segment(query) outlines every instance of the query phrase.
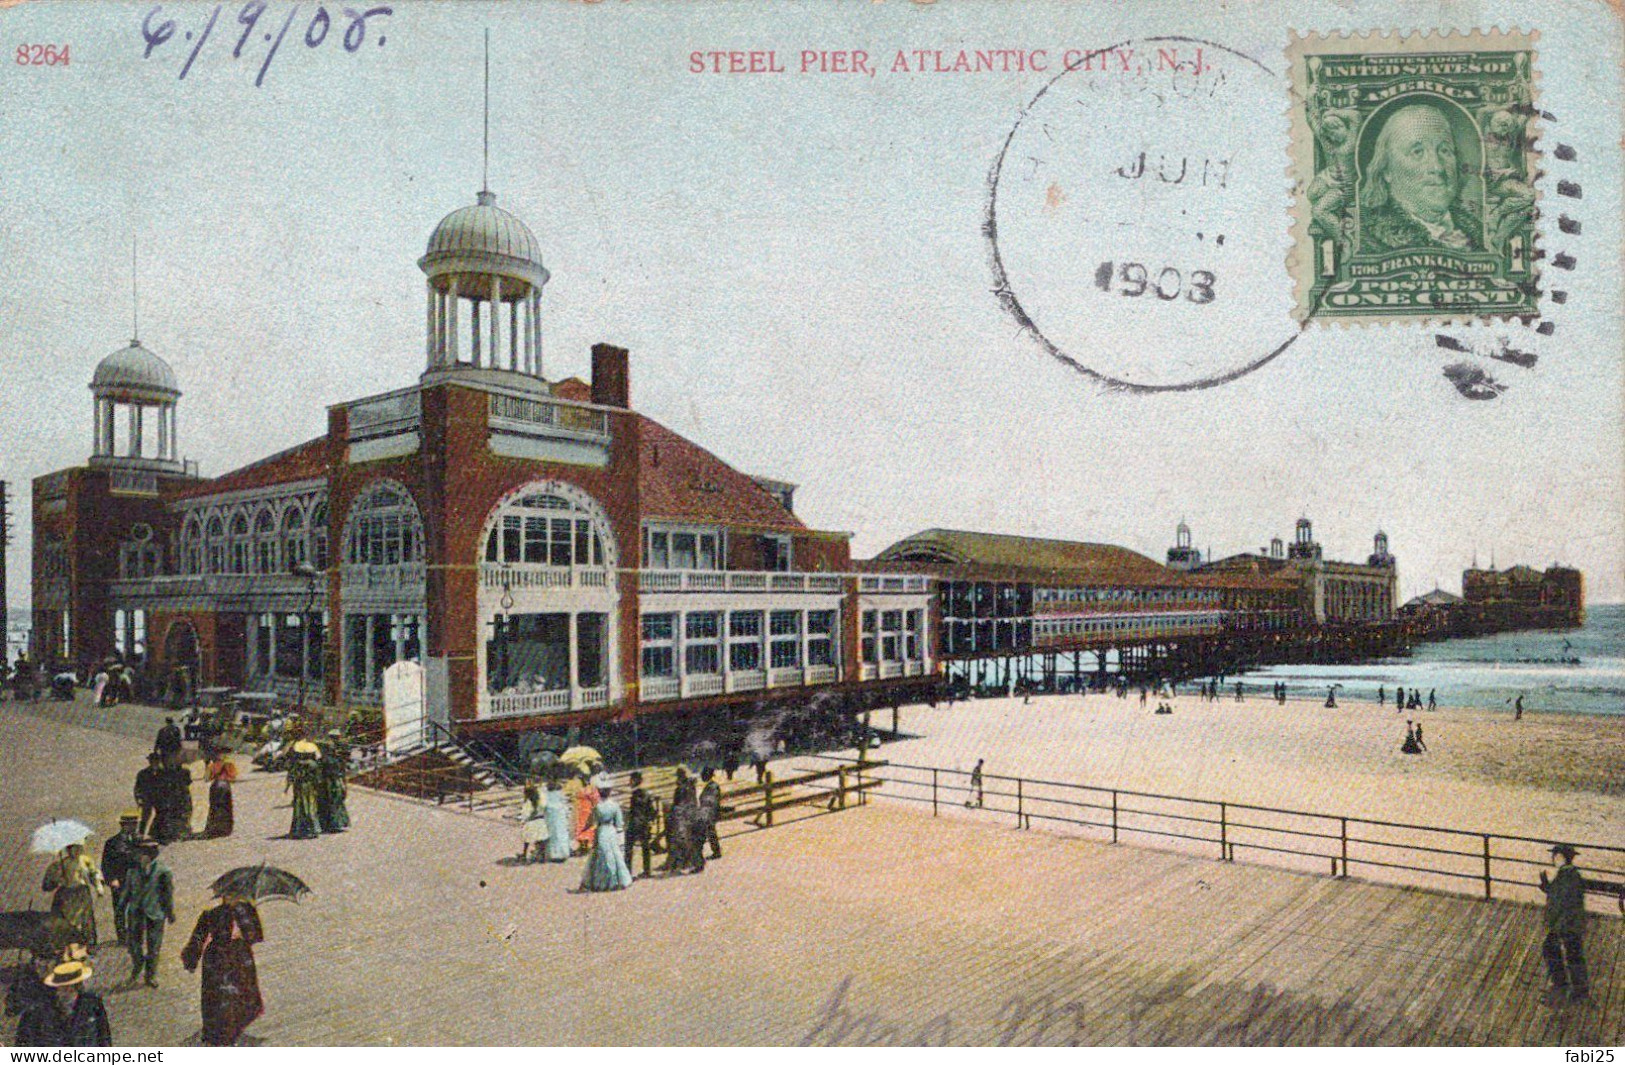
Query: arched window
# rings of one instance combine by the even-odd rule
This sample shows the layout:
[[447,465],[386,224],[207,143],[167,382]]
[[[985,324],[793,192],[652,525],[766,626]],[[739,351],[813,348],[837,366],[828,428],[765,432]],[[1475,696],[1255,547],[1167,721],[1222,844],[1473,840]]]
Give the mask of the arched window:
[[605,549],[594,515],[585,508],[561,496],[549,493],[537,493],[523,496],[506,503],[488,531],[484,559],[492,563],[527,563],[558,567],[581,566],[601,567],[605,566]]
[[254,552],[255,567],[254,572],[262,574],[271,574],[279,571],[278,560],[277,523],[273,513],[268,507],[260,510],[256,516]]
[[292,573],[300,564],[307,562],[307,542],[303,511],[296,505],[290,505],[283,515],[282,524],[283,559],[285,571]]
[[345,562],[357,565],[391,566],[420,561],[422,557],[422,526],[417,507],[411,496],[400,486],[385,482],[366,490],[351,508],[347,524]]
[[214,574],[224,573],[226,569],[225,562],[225,528],[222,518],[217,515],[210,518],[207,524],[207,543],[208,563],[207,572]]
[[183,527],[180,551],[182,573],[194,575],[202,572],[202,527],[196,515],[188,518]]
[[329,562],[328,541],[329,541],[327,504],[324,499],[315,505],[310,516],[310,556],[312,566],[318,570],[326,570]]
[[249,530],[248,519],[244,513],[238,512],[232,517],[229,529],[230,537],[229,552],[230,572],[234,574],[243,574],[249,572]]

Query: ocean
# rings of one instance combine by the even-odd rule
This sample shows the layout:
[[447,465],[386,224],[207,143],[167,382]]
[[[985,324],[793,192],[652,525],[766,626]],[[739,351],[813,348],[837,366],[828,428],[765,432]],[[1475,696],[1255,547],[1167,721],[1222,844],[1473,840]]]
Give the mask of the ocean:
[[[1324,695],[1329,684],[1344,684],[1340,696],[1374,700],[1378,686],[1386,686],[1390,700],[1395,686],[1421,689],[1423,699],[1434,689],[1441,705],[1504,710],[1518,695],[1523,695],[1525,711],[1625,715],[1625,603],[1587,606],[1585,625],[1579,629],[1563,631],[1525,631],[1418,645],[1410,656],[1357,665],[1304,665],[1272,667],[1245,674],[1246,682],[1268,684],[1284,680],[1293,695]],[[1562,664],[1566,658],[1579,658],[1578,664]]]

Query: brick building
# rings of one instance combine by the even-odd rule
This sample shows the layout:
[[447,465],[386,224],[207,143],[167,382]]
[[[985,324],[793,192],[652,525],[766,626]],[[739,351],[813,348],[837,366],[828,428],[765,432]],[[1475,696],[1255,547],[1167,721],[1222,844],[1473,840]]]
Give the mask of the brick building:
[[[83,663],[117,653],[137,662],[158,689],[184,664],[197,682],[349,704],[379,702],[385,669],[399,660],[422,664],[425,714],[459,733],[522,732],[655,714],[771,711],[826,694],[846,710],[891,704],[928,695],[937,673],[927,622],[932,600],[924,579],[854,572],[846,534],[809,528],[793,511],[794,485],[746,474],[632,409],[628,351],[604,343],[593,347],[591,381],[546,379],[542,359],[541,292],[549,276],[532,232],[483,190],[475,203],[443,218],[418,264],[425,275],[425,371],[415,383],[330,407],[326,434],[210,480],[179,459],[176,413],[180,390],[167,364],[135,343],[107,358],[95,371],[95,451],[88,464],[34,481],[36,653]],[[915,640],[870,641],[861,634],[895,628]]]

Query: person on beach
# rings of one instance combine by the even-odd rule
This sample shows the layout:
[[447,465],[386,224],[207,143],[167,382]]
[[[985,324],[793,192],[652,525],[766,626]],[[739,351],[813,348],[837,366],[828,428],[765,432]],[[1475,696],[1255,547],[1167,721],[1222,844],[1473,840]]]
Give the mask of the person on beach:
[[128,984],[132,986],[143,976],[148,987],[157,988],[156,970],[166,923],[175,923],[172,873],[159,860],[160,845],[154,840],[142,840],[137,844],[138,864],[129,875],[129,884],[125,899],[126,944],[132,963]]
[[537,786],[533,781],[524,785],[517,817],[520,827],[521,848],[518,858],[522,864],[541,860],[545,844],[548,838],[545,805]]
[[1546,896],[1545,914],[1547,930],[1542,949],[1554,997],[1565,992],[1572,1001],[1580,1001],[1589,997],[1589,977],[1583,951],[1583,937],[1586,915],[1584,900],[1585,883],[1579,868],[1573,864],[1578,852],[1572,845],[1562,843],[1552,846],[1550,853],[1559,867],[1549,880],[1545,869],[1539,873],[1539,887]]
[[631,791],[628,804],[625,843],[625,856],[628,867],[632,865],[635,848],[640,848],[642,857],[642,876],[646,878],[651,875],[652,839],[656,817],[654,800],[643,787],[643,774],[635,770],[630,777]]
[[1406,724],[1407,728],[1406,735],[1400,749],[1402,753],[1411,754],[1419,754],[1422,750],[1417,739],[1414,722],[1407,720]]
[[195,972],[202,963],[201,986],[202,1044],[206,1046],[234,1046],[248,1026],[264,1013],[252,946],[263,941],[263,927],[256,907],[249,899],[225,898],[199,916],[190,938],[180,957],[187,972]]
[[1423,726],[1419,721],[1415,727],[1415,739],[1418,747],[1425,753],[1428,749],[1423,738]]
[[1244,687],[1242,682],[1237,681],[1235,685],[1235,701],[1243,701],[1244,695]]
[[14,1041],[17,1046],[58,1047],[112,1047],[109,1019],[101,996],[87,990],[85,984],[94,973],[86,961],[65,961],[55,966],[41,983],[52,992],[51,997],[39,999],[22,1013]]
[[964,804],[968,807],[973,806],[978,807],[983,807],[984,793],[984,785],[983,772],[985,759],[978,759],[970,775],[969,790],[974,792],[974,802],[969,796]]
[[1385,686],[1379,685],[1378,696],[1378,707],[1385,706],[1386,692]]
[[1337,704],[1335,695],[1336,685],[1328,687],[1328,693],[1324,708],[1336,708]]
[[613,788],[593,789],[600,798],[593,810],[593,845],[583,873],[580,890],[597,892],[623,890],[631,886],[634,879],[624,854],[623,834],[625,827],[623,812],[613,797]]
[[1515,704],[1515,720],[1521,720],[1524,711],[1523,702],[1523,695],[1520,694],[1516,699]]
[[1427,701],[1427,710],[1432,711],[1437,711],[1436,689],[1430,689]]
[[122,945],[126,939],[125,926],[124,902],[127,892],[129,874],[138,863],[137,843],[140,814],[135,811],[128,811],[120,816],[120,831],[104,843],[101,864],[102,874],[110,890],[116,939]]
[[206,768],[206,778],[209,783],[208,796],[208,811],[203,834],[206,839],[229,837],[234,829],[234,811],[232,787],[237,778],[237,769],[224,748],[210,747],[210,759]]

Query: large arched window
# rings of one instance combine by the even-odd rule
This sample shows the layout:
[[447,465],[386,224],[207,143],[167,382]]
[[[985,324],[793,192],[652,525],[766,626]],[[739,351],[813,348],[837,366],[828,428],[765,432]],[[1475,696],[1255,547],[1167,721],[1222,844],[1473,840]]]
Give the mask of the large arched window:
[[246,514],[238,511],[231,519],[229,529],[229,552],[230,572],[234,574],[243,574],[249,572],[249,526]]
[[253,552],[255,565],[254,572],[261,574],[273,574],[279,571],[278,562],[277,521],[269,506],[261,509],[256,516],[255,520]]
[[346,529],[345,562],[356,565],[391,566],[420,561],[422,557],[422,526],[417,507],[410,494],[397,484],[385,482],[367,489],[351,508]]
[[298,505],[290,504],[283,514],[281,532],[283,551],[283,560],[285,571],[292,573],[301,564],[306,562],[308,557],[304,513]]
[[183,526],[180,549],[181,569],[184,574],[194,575],[202,572],[202,527],[197,517],[193,515],[187,519]]
[[208,560],[207,573],[216,574],[225,572],[225,527],[222,517],[215,515],[208,520],[206,533]]
[[559,567],[604,567],[605,548],[594,513],[562,496],[545,491],[521,496],[504,504],[487,534],[484,558],[489,563],[528,563]]

